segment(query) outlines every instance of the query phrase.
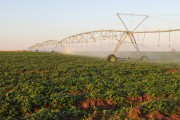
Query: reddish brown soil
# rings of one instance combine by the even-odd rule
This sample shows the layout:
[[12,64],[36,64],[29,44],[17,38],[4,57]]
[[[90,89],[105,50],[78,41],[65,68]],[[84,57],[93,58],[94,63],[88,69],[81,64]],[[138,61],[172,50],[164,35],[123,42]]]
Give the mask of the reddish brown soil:
[[88,100],[84,100],[82,103],[81,107],[85,109],[88,109],[90,106],[90,104]]
[[111,109],[115,107],[115,106],[111,100],[104,100],[101,98],[97,98],[99,99],[87,99],[81,102],[80,104],[80,108],[85,109],[93,108],[94,106],[103,108],[104,109]]
[[180,70],[169,70],[164,73],[166,74],[171,74],[180,72]]
[[6,89],[5,92],[13,92],[13,90],[11,89]]
[[170,116],[171,120],[180,120],[180,116],[178,115],[171,114]]
[[[173,114],[171,114],[171,115],[167,117],[168,116],[165,116],[159,112],[157,111],[153,111],[152,113],[145,115],[142,113],[142,109],[138,106],[137,106],[135,107],[134,107],[131,109],[129,111],[126,116],[127,116],[127,118],[135,119],[137,120],[141,120],[142,118],[146,118],[148,120],[155,120],[153,119],[158,120],[180,120],[180,115],[179,117],[180,111],[180,109],[177,110],[177,115]],[[154,98],[151,96],[147,94],[142,95],[144,96],[132,97],[134,96],[129,96],[125,97],[129,102],[129,104],[137,103],[139,104],[143,102],[147,102],[152,100],[155,99],[160,99],[163,97],[159,96],[155,98]],[[170,97],[171,97],[171,95],[167,96]]]
[[165,116],[159,112],[158,111],[154,111],[151,113],[146,115],[146,118],[149,120],[155,119],[156,120],[180,120],[180,116],[172,114],[168,117],[166,116]]
[[127,117],[133,119],[140,120],[142,115],[142,111],[138,105],[137,107],[135,107],[129,110],[128,115],[127,113]]
[[96,102],[97,102],[97,106],[105,106],[105,102],[102,98],[98,98]]
[[160,120],[164,118],[164,117],[161,113],[157,111],[153,111],[152,113],[146,115],[146,117],[148,120],[155,119]]
[[68,94],[74,95],[77,95],[79,93],[77,91],[73,91]]
[[39,107],[35,106],[34,109],[33,113],[34,111],[35,113],[39,111]]
[[150,101],[154,98],[153,97],[147,94],[144,94],[143,97],[143,101],[146,102]]
[[179,115],[171,114],[171,115],[167,117],[168,116],[165,116],[159,112],[157,111],[153,111],[152,113],[145,115],[143,115],[142,110],[139,106],[137,106],[129,110],[129,112],[127,114],[127,118],[138,120],[140,120],[144,118],[147,120],[180,120],[180,116]]
[[129,102],[129,104],[138,103],[147,102],[152,100],[153,98],[153,97],[147,94],[145,94],[142,96],[133,97],[135,96],[129,96],[125,97]]

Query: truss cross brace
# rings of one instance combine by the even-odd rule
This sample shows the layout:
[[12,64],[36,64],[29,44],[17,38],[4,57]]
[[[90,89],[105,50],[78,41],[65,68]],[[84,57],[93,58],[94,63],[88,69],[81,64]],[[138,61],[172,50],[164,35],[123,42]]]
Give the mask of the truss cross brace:
[[[121,22],[127,31],[123,33],[123,34],[118,42],[118,43],[114,51],[113,50],[113,54],[119,49],[123,42],[125,42],[126,38],[129,37],[129,38],[132,43],[138,54],[139,59],[141,57],[139,48],[135,38],[134,35],[135,30],[149,17],[146,15],[142,15],[128,14],[121,14],[117,13],[117,15],[119,18]],[[130,31],[125,23],[122,18],[121,15],[129,15],[133,16],[131,15],[136,16],[144,16],[144,19],[131,31]]]

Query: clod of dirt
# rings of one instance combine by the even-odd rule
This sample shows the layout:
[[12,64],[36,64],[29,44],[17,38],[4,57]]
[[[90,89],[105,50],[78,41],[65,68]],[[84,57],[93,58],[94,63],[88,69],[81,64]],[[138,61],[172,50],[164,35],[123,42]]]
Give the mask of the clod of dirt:
[[171,74],[180,72],[180,70],[169,70],[164,73],[166,74]]
[[142,114],[142,111],[140,107],[138,106],[136,107],[135,107],[131,109],[130,110],[127,115],[128,118],[135,119],[137,120],[141,118]]
[[112,101],[113,100],[104,100],[101,98],[97,98],[99,99],[89,99],[83,100],[80,104],[80,108],[85,109],[93,108],[94,106],[99,107],[101,107],[103,109],[110,109],[115,107],[115,106]]

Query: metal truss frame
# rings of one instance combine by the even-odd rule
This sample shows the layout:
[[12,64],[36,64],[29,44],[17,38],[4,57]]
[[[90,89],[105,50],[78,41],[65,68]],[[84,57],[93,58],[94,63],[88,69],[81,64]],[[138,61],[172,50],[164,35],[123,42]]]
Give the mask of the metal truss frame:
[[[155,31],[136,31],[140,26],[148,17],[147,15],[128,14],[117,13],[118,18],[119,18],[122,25],[124,26],[125,30],[99,30],[87,32],[82,33],[70,36],[59,41],[57,40],[48,40],[42,43],[38,43],[29,47],[28,50],[33,51],[37,51],[43,48],[48,47],[53,47],[53,52],[59,46],[63,47],[70,44],[87,43],[93,43],[104,40],[116,40],[117,42],[117,44],[114,50],[113,52],[112,50],[112,54],[114,54],[118,51],[122,44],[128,40],[130,40],[130,43],[132,43],[134,47],[137,52],[139,57],[141,57],[139,48],[134,35],[137,34],[148,34],[159,33],[163,33],[168,32],[170,38],[170,33],[172,32],[176,32],[180,31],[180,29],[159,30]],[[126,15],[133,16],[139,16],[143,17],[142,22],[141,20],[139,24],[137,24],[133,30],[129,30],[129,29],[125,23],[122,18],[122,16],[128,16]]]

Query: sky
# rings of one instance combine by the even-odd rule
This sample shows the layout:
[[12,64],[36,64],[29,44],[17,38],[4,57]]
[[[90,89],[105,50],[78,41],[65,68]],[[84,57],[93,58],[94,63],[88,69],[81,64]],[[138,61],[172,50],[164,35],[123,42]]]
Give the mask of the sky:
[[92,30],[105,29],[112,29],[114,24],[116,29],[118,25],[116,13],[131,13],[153,15],[172,15],[171,17],[172,21],[177,21],[177,22],[180,27],[180,22],[178,23],[178,19],[175,18],[176,14],[180,18],[180,0],[0,0],[0,50],[26,50],[30,46],[37,43],[41,43],[47,40],[60,40],[71,35]]

